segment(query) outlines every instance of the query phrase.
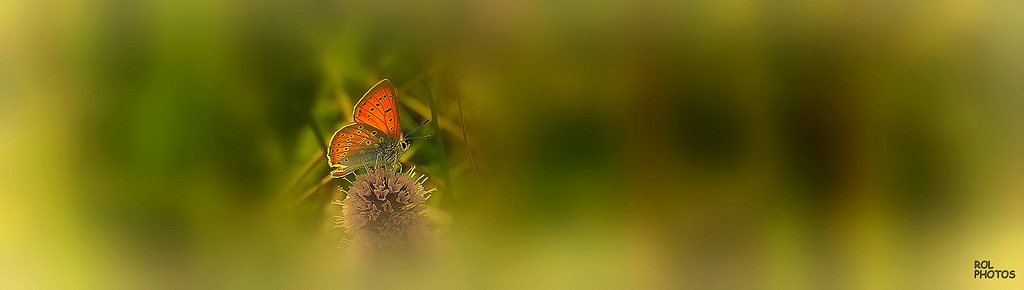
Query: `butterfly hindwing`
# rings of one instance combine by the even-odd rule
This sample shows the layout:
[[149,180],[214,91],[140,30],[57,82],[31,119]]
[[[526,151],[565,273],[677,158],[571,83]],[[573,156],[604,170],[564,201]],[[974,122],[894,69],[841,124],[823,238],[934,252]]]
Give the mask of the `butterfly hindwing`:
[[367,124],[358,123],[354,123],[345,126],[335,133],[329,146],[328,161],[332,167],[338,167],[337,171],[345,171],[346,174],[351,171],[380,161],[385,133]]
[[370,125],[382,131],[393,140],[397,140],[401,139],[401,134],[399,122],[398,106],[396,94],[396,90],[389,80],[385,79],[379,82],[364,95],[356,105],[353,111],[353,118],[356,123],[362,123]]

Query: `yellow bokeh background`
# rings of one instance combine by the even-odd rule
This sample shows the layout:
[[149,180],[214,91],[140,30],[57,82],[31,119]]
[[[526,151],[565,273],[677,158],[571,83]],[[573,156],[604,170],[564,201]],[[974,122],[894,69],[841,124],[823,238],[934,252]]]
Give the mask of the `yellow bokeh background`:
[[[750,289],[1017,289],[1022,279],[974,279],[974,260],[990,260],[996,269],[1024,270],[1024,171],[1022,149],[1024,98],[1024,2],[959,0],[925,1],[496,1],[248,1],[0,0],[0,257],[0,288],[301,288]],[[351,260],[339,244],[341,230],[332,227],[339,182],[323,178],[330,169],[322,159],[323,139],[349,121],[351,106],[373,83],[388,77],[400,90],[403,130],[429,118],[431,139],[417,140],[402,161],[431,177],[426,186],[438,189],[427,212],[444,233],[445,245],[426,262],[369,271]]]

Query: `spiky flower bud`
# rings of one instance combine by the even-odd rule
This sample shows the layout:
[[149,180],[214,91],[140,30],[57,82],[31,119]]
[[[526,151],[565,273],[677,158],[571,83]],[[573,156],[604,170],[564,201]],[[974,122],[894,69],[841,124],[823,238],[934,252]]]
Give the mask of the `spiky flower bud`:
[[356,176],[343,201],[334,203],[342,206],[342,216],[338,217],[336,225],[344,227],[354,245],[368,248],[373,251],[400,249],[419,249],[432,237],[428,228],[428,220],[422,211],[426,208],[425,203],[432,191],[424,191],[422,184],[426,179],[425,175],[417,177],[413,170],[403,173],[397,171],[378,169]]

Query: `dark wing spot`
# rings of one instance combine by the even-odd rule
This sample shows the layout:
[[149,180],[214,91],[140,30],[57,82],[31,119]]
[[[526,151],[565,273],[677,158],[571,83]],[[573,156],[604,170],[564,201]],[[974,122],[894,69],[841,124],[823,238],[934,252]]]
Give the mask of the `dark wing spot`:
[[344,151],[348,151],[349,149],[349,147],[344,147]]
[[374,108],[370,108],[370,111],[374,111],[376,109]]
[[389,128],[391,129],[388,130],[394,130],[394,127],[393,126]]
[[387,113],[393,110],[393,108],[389,108],[384,111],[386,113]]
[[389,118],[389,122],[393,122],[393,118]]
[[[378,103],[374,105],[378,106],[377,107],[381,106],[380,103]],[[372,108],[371,109],[372,111]]]
[[372,135],[376,135],[377,133],[377,131],[372,131],[372,133],[371,131]]
[[[361,125],[357,127],[359,128],[357,129],[361,129],[364,127]],[[357,134],[359,133],[358,131]]]

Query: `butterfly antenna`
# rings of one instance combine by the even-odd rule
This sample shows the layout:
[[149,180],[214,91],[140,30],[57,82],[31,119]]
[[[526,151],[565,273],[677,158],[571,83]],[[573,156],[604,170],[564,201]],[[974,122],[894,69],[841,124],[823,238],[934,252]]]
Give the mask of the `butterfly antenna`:
[[427,135],[412,137],[405,138],[405,140],[420,139],[424,139],[428,138],[432,136],[432,134],[429,134]]
[[[426,120],[418,126],[407,133],[406,136],[410,135],[431,121],[428,119]],[[422,136],[419,137],[415,137],[411,138],[407,137],[404,139],[408,140],[411,139],[415,139],[426,138]],[[426,137],[429,137],[431,135],[426,135]]]

